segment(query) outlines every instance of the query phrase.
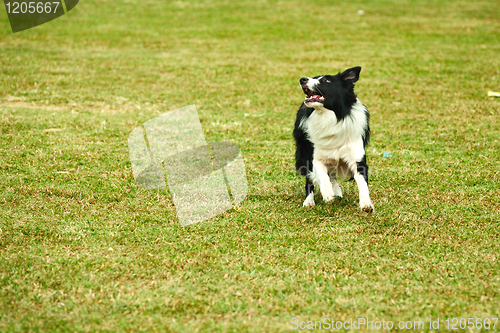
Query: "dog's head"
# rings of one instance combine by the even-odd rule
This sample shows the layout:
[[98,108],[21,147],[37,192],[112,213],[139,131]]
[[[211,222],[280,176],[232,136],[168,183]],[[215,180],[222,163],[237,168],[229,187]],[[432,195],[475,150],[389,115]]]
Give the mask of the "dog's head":
[[336,75],[328,75],[316,76],[312,78],[306,77],[302,77],[300,80],[300,85],[306,96],[304,102],[307,107],[314,108],[325,108],[336,112],[341,112],[346,107],[350,108],[356,101],[356,96],[354,93],[354,83],[358,81],[361,67],[354,67]]

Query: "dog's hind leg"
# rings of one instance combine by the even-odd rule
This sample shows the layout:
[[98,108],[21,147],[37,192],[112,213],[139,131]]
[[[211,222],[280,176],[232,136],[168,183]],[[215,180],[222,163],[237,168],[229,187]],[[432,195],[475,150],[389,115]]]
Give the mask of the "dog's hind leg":
[[337,181],[336,177],[332,177],[334,178],[330,178],[331,180],[332,185],[334,194],[336,196],[342,198],[342,191]]
[[303,204],[303,207],[311,207],[315,205],[314,196],[314,186],[313,182],[309,179],[309,175],[307,175],[306,178],[306,183],[305,187],[306,193],[306,198]]

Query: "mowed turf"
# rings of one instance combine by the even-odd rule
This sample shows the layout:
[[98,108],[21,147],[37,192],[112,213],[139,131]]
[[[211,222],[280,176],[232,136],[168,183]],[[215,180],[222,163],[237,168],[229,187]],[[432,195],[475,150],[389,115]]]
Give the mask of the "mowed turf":
[[[0,11],[0,332],[292,332],[292,319],[317,321],[329,318],[342,321],[360,317],[383,321],[425,321],[425,328],[413,331],[429,331],[429,318],[440,319],[443,332],[446,318],[498,318],[500,314],[500,141],[500,100],[487,96],[488,90],[500,91],[500,3],[496,1],[221,1],[85,0],[61,19],[12,35],[5,10]],[[169,191],[141,189],[134,184],[126,139],[136,126],[163,113],[191,104],[196,104],[207,141],[228,141],[240,145],[245,160],[249,190],[246,200],[237,207],[213,219],[187,227],[180,227]],[[372,140],[367,150],[371,193],[376,212],[370,216],[359,211],[356,183],[343,182],[344,198],[325,205],[318,195],[316,208],[302,209],[304,179],[295,175],[292,130],[296,111],[304,97],[298,85],[299,77],[336,73],[354,65],[364,67],[355,91],[371,112]]]

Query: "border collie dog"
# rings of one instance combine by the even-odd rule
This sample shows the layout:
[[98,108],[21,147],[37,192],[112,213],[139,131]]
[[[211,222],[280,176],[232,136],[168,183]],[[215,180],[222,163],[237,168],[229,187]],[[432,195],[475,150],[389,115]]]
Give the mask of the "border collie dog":
[[368,142],[370,133],[369,124],[369,113],[367,109],[359,100],[354,92],[354,83],[358,81],[361,67],[354,67],[336,75],[323,75],[312,78],[304,77],[300,79],[300,86],[307,96],[298,111],[293,133],[296,143],[296,167],[299,173],[306,176],[306,198],[303,204],[304,208],[315,206],[314,197],[314,185],[319,186],[324,202],[332,201],[336,195],[342,198],[342,192],[336,179],[349,178],[356,181],[359,192],[359,202],[361,210],[370,213],[375,210],[369,196],[368,181],[368,167],[366,161],[365,147]]

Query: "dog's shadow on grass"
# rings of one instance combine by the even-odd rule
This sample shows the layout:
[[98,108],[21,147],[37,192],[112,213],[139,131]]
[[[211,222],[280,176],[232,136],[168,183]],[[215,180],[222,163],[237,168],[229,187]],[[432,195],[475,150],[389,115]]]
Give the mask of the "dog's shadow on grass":
[[341,198],[337,197],[332,201],[327,203],[322,200],[318,198],[316,201],[316,205],[313,207],[311,209],[323,215],[331,216],[332,212],[337,212],[342,211],[347,214],[351,214],[358,208],[358,204],[354,197],[347,197],[345,196]]
[[359,206],[359,199],[357,195],[348,193],[341,197],[336,197],[331,201],[326,203],[323,200],[320,193],[315,193],[315,205],[312,207],[303,207],[302,204],[304,200],[304,195],[299,195],[287,196],[282,198],[284,201],[291,202],[303,211],[315,214],[319,214],[321,216],[326,216],[331,217],[332,213],[339,212],[343,212],[347,215],[357,213],[369,216],[369,214],[364,213],[360,211]]

